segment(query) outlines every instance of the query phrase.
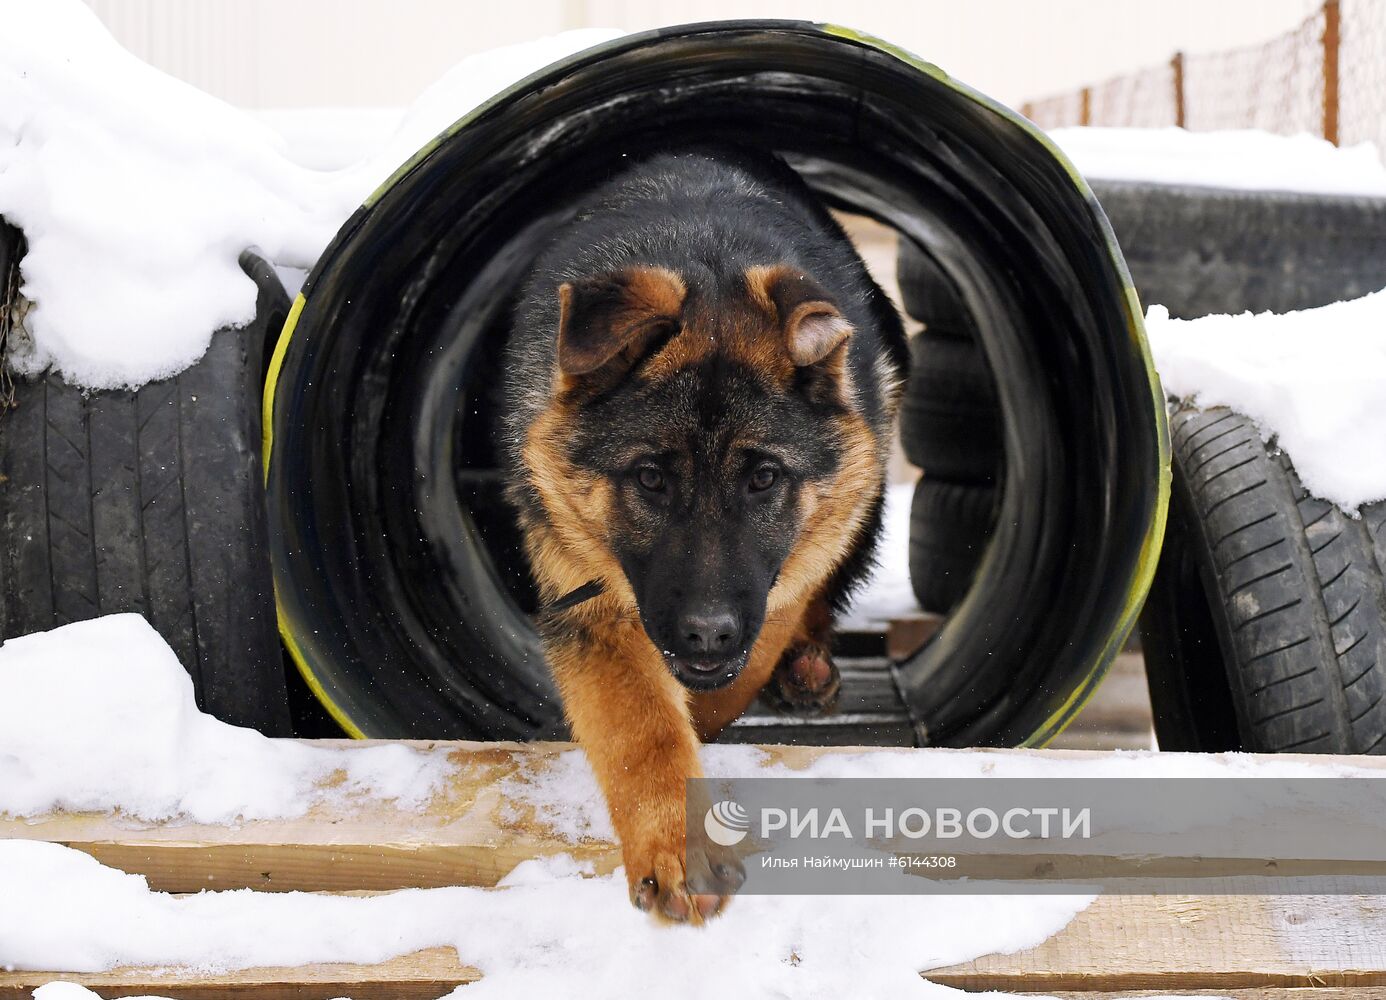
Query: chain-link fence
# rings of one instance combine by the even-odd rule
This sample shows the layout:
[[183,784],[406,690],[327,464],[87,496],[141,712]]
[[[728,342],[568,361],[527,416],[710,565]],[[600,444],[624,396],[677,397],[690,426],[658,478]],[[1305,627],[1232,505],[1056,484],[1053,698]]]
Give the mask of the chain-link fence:
[[1386,158],[1386,3],[1381,0],[1342,0],[1338,98],[1340,142],[1345,145],[1368,141],[1375,142],[1379,153]]
[[1313,133],[1345,146],[1370,140],[1386,155],[1386,0],[1328,0],[1296,28],[1262,44],[1210,54],[1192,55],[1176,53],[1168,64],[1145,69],[1072,92],[1025,103],[1021,111],[1041,126],[1093,125],[1133,127],[1183,126],[1195,130],[1254,128],[1284,134]]

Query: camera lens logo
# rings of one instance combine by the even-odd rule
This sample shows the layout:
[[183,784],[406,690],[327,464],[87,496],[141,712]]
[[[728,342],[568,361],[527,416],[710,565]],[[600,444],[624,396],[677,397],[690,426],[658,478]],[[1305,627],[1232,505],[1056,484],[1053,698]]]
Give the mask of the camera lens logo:
[[724,800],[711,807],[705,814],[704,827],[709,838],[718,845],[728,847],[738,844],[747,836],[750,824],[748,814],[742,806],[731,800]]

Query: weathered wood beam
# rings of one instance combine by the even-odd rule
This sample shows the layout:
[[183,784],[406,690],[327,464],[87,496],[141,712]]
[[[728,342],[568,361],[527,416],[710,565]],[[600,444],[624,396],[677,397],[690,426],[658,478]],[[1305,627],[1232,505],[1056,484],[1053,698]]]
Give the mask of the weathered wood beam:
[[[543,775],[570,744],[457,743],[413,745],[443,747],[457,765],[447,787],[423,810],[401,810],[389,803],[362,797],[345,804],[318,807],[299,819],[247,822],[237,826],[135,823],[116,815],[62,814],[34,821],[0,818],[0,839],[15,837],[56,842],[87,852],[109,866],[146,876],[154,890],[173,892],[249,887],[264,890],[382,890],[449,885],[492,886],[522,860],[565,853],[593,863],[600,874],[619,865],[619,853],[614,844],[601,842],[571,843],[552,836],[503,788],[507,782],[524,782]],[[853,751],[840,748],[769,746],[762,748],[770,759],[797,770],[825,755]],[[1024,875],[1053,866],[1047,857],[997,856],[992,859],[992,877]],[[1092,751],[1016,751],[987,751],[1055,759],[1099,759],[1110,755]],[[1085,868],[1080,857],[1065,871],[1069,877],[1094,877],[1110,870],[1097,857]],[[1335,763],[1386,769],[1386,757],[1335,758]],[[1286,754],[1271,758],[1276,762],[1322,762],[1322,758]]]

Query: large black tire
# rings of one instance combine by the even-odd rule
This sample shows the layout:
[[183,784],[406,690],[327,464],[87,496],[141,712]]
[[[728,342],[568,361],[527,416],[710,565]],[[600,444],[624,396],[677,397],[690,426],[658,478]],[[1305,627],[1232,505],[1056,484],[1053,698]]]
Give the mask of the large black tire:
[[1265,446],[1251,421],[1225,408],[1204,410],[1182,403],[1172,412],[1173,482],[1168,538],[1145,609],[1142,626],[1158,737],[1163,749],[1239,749],[1264,752],[1384,753],[1386,740],[1386,503],[1369,506],[1357,520],[1305,492],[1287,455]]
[[909,379],[900,404],[900,440],[905,456],[929,477],[963,483],[990,484],[999,480],[1004,458],[1000,404],[994,379],[980,344],[974,340],[937,336],[928,331],[911,337],[911,366]]
[[1097,202],[1030,124],[895,47],[841,29],[798,23],[737,21],[686,26],[624,37],[557,63],[500,96],[430,142],[353,216],[304,282],[295,319],[281,337],[267,397],[271,552],[286,644],[319,695],[350,732],[373,736],[517,738],[547,733],[559,710],[535,630],[525,614],[523,573],[507,574],[514,533],[480,507],[504,475],[494,463],[496,358],[508,331],[510,303],[535,258],[580,198],[627,162],[666,146],[670,135],[778,151],[832,207],[877,218],[927,250],[957,294],[998,378],[1007,455],[1000,513],[971,590],[931,642],[891,669],[920,743],[955,746],[1040,744],[1052,737],[1088,696],[1115,655],[1145,595],[1166,503],[1167,417],[1123,265]]
[[963,303],[956,286],[937,262],[909,239],[900,239],[897,257],[897,283],[905,313],[924,324],[927,332],[934,337],[975,341],[975,321]]
[[[1165,305],[1175,317],[1190,318],[1207,314],[1298,310],[1364,295],[1379,288],[1386,265],[1386,199],[1377,197],[1233,190],[1126,181],[1091,182],[1119,241],[1142,303]],[[901,240],[897,272],[905,312],[926,323],[932,333],[965,337],[976,327],[941,268],[908,240]]]
[[936,481],[925,477],[916,486],[911,509],[909,548],[910,583],[924,611],[946,614],[952,610],[968,591],[991,534],[997,511],[997,491],[992,487]]
[[257,321],[247,329],[218,331],[202,361],[178,376],[131,391],[84,392],[51,374],[15,386],[15,407],[0,420],[0,636],[13,637],[111,613],[141,612],[170,644],[194,681],[199,707],[221,719],[274,735],[289,735],[284,666],[276,629],[261,485],[259,402],[265,337],[282,323],[288,301],[271,268],[249,255],[241,263],[260,284]]
[[1092,185],[1114,229],[1143,304],[1164,304],[1175,317],[1190,318],[1207,314],[1299,310],[1361,296],[1378,289],[1386,266],[1386,198],[1320,194],[1229,190],[1142,182],[1098,181]]

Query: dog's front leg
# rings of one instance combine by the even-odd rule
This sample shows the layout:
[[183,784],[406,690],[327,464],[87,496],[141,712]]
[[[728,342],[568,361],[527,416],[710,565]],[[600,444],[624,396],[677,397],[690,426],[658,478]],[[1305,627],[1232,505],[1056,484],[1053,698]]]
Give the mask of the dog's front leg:
[[711,844],[698,843],[685,857],[685,781],[701,775],[698,753],[699,743],[689,716],[687,692],[670,673],[639,625],[625,624],[548,630],[546,650],[575,738],[584,749],[605,796],[612,822],[620,839],[632,903],[667,920],[699,922],[719,912],[745,878],[735,854]]

